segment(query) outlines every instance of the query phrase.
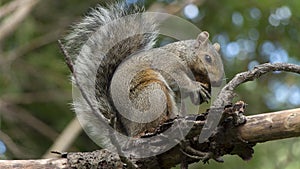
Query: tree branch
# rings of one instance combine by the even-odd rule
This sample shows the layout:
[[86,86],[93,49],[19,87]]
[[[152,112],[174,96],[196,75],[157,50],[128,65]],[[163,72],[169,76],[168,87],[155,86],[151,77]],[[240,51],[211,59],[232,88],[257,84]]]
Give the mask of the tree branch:
[[[272,140],[296,137],[300,136],[300,108],[294,109],[281,111],[249,116],[247,118],[247,124],[237,127],[237,134],[239,136],[243,139],[248,141],[248,143],[253,143],[264,142]],[[0,167],[5,169],[17,165],[21,168],[30,166],[33,168],[46,168],[50,166],[53,168],[68,168],[75,163],[81,163],[87,165],[87,163],[92,164],[97,162],[102,161],[102,168],[109,168],[109,164],[105,165],[104,164],[108,163],[112,164],[117,163],[119,168],[122,168],[123,165],[128,165],[124,162],[121,162],[117,154],[111,153],[104,149],[92,152],[84,153],[68,153],[60,155],[64,158],[55,159],[35,160],[0,160]],[[177,146],[167,152],[162,154],[157,157],[160,159],[159,164],[162,168],[169,168],[175,165],[180,163],[182,159],[181,155],[180,146]],[[204,121],[198,120],[193,122],[194,126],[186,138],[191,139],[199,135],[204,124]],[[88,155],[91,159],[100,155],[101,159],[97,158],[93,161],[84,160],[82,159]],[[130,159],[136,163],[143,162],[143,159]],[[195,162],[200,160],[192,160],[190,159],[189,163]],[[236,129],[230,129],[235,131]],[[107,158],[111,156],[111,159]],[[147,165],[144,162],[143,165]]]
[[295,109],[285,110],[276,112],[260,114],[255,115],[247,117],[247,123],[239,128],[239,132],[241,137],[245,140],[256,143],[269,141],[274,140],[300,136],[300,108]]

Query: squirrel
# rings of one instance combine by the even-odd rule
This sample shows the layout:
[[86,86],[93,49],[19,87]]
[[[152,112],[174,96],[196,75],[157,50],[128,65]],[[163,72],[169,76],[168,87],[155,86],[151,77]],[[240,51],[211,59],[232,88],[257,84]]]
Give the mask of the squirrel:
[[[78,74],[83,76],[78,78],[78,81],[82,82],[83,90],[93,90],[87,94],[93,104],[99,111],[104,118],[118,131],[126,136],[139,137],[147,132],[153,131],[161,124],[172,118],[182,114],[182,107],[179,105],[182,98],[190,97],[193,103],[200,104],[209,100],[211,91],[211,86],[218,86],[222,80],[223,76],[223,67],[221,62],[219,52],[221,46],[217,43],[211,44],[209,41],[209,33],[205,31],[201,32],[196,39],[180,41],[168,44],[162,47],[153,48],[158,35],[158,30],[156,20],[150,17],[139,15],[144,13],[144,8],[134,4],[128,5],[124,3],[117,3],[106,7],[98,6],[91,11],[81,22],[73,26],[72,30],[63,40],[66,51],[69,53],[77,68]],[[113,92],[117,94],[125,91],[120,90],[125,83],[126,75],[131,73],[135,75],[129,81],[128,93],[129,99],[122,99],[119,101],[130,102],[134,109],[141,111],[149,110],[151,100],[157,104],[152,107],[160,107],[147,113],[152,113],[153,120],[149,121],[130,120],[132,112],[124,112],[129,115],[124,117],[113,98]],[[90,107],[82,99],[74,100],[74,108],[77,114],[85,119],[91,130],[97,135],[100,131],[96,115],[90,111]],[[161,70],[153,65],[157,63],[163,64]],[[79,73],[87,70],[93,73],[95,77],[89,73]],[[166,64],[166,72],[162,70],[164,61]],[[96,85],[94,86],[85,85],[91,81]],[[115,88],[117,92],[112,91],[112,84],[116,84]],[[154,91],[159,91],[160,95],[156,95]],[[133,115],[138,119],[140,114]],[[169,61],[162,58],[171,58]],[[123,77],[123,81],[118,79]],[[163,95],[164,99],[160,99]]]

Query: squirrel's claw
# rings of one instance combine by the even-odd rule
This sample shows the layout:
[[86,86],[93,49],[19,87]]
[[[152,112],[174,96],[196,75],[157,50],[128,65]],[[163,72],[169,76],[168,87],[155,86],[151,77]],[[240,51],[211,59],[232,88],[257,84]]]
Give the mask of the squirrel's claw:
[[198,105],[204,102],[208,102],[210,100],[211,96],[209,92],[200,82],[199,85],[199,86],[196,91],[191,92],[190,96],[192,103],[196,104],[197,105]]
[[189,158],[201,160],[202,162],[207,163],[209,159],[211,159],[213,157],[213,153],[209,152],[204,152],[197,150],[190,146],[190,145],[187,140],[184,140],[179,143],[179,144],[181,148],[180,147],[180,152],[181,150],[182,154]]

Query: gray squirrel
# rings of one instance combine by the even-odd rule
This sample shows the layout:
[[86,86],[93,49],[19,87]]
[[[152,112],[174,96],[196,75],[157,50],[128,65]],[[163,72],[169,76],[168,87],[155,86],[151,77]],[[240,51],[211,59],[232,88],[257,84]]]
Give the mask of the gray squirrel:
[[[139,137],[147,132],[152,132],[161,124],[178,115],[182,115],[182,106],[179,105],[182,98],[190,97],[193,103],[200,104],[209,100],[211,91],[211,86],[218,86],[223,78],[223,68],[221,63],[219,54],[220,46],[218,43],[212,44],[209,41],[209,33],[205,31],[201,32],[196,39],[175,42],[158,48],[153,48],[158,35],[157,21],[151,16],[143,15],[144,9],[134,5],[127,5],[123,3],[118,3],[104,7],[99,6],[94,9],[80,22],[72,27],[72,31],[63,40],[65,49],[70,55],[76,66],[74,73],[78,73],[78,82],[86,93],[94,108],[100,111],[92,112],[89,104],[83,99],[74,99],[74,108],[78,116],[84,119],[89,128],[95,135],[100,134],[99,117],[105,119],[111,126],[124,135],[135,137]],[[151,120],[138,120],[145,117],[138,112],[151,114]],[[128,99],[117,96],[123,92],[127,92]],[[135,108],[129,109],[121,107],[129,104]],[[120,107],[121,102],[127,103]],[[132,74],[130,78],[125,76]],[[123,87],[128,84],[127,89]],[[155,64],[161,64],[156,67]],[[153,111],[146,111],[154,109]],[[125,110],[126,112],[120,113]]]

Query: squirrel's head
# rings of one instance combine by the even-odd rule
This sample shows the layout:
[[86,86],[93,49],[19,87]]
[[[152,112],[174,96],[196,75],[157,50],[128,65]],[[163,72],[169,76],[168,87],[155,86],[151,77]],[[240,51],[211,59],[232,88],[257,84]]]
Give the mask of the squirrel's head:
[[[206,72],[209,78],[210,82],[212,86],[220,86],[224,77],[224,71],[222,61],[219,53],[220,51],[220,45],[217,43],[211,44],[209,40],[209,33],[205,31],[202,31],[198,36],[194,45],[196,45],[194,49],[197,49],[195,54],[197,57],[195,58],[198,65],[194,65],[197,73],[197,71],[204,72]],[[196,70],[199,69],[201,70]]]

